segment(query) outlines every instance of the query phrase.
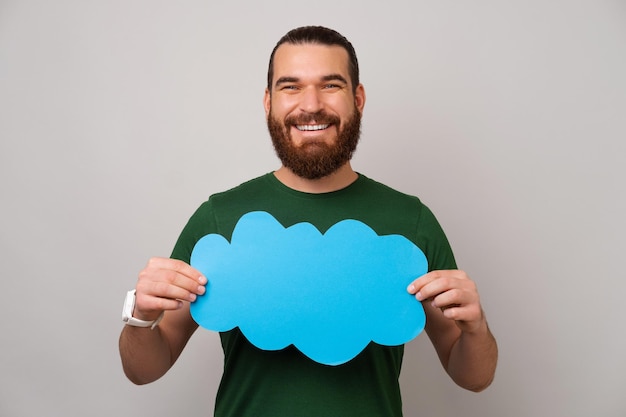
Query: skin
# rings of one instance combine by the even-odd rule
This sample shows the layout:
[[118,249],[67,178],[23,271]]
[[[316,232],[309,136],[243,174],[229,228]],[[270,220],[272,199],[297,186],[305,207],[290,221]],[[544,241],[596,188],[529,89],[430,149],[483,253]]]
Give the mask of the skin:
[[[134,317],[145,320],[154,320],[165,310],[167,314],[155,329],[125,326],[120,336],[119,346],[124,371],[129,379],[137,384],[149,383],[161,377],[174,364],[197,326],[190,315],[189,304],[206,291],[207,279],[198,271],[182,261],[164,258],[152,258],[138,276]],[[488,387],[494,377],[498,353],[496,342],[488,327],[476,286],[465,272],[457,270],[431,272],[415,280],[408,286],[407,291],[423,303],[427,319],[425,329],[446,371],[458,385],[472,391],[480,391]],[[265,91],[264,106],[267,117],[271,108],[273,116],[280,120],[300,112],[315,113],[321,109],[338,116],[342,125],[355,108],[362,113],[365,103],[365,90],[360,84],[353,90],[348,71],[348,56],[345,50],[337,46],[282,44],[275,53],[273,83],[271,89]],[[282,183],[296,190],[312,193],[322,193],[343,189],[358,178],[349,161],[327,177],[313,180],[303,179],[282,165],[274,174]],[[338,126],[332,124],[323,130],[303,131],[291,127],[291,138],[298,147],[311,142],[320,141],[332,145],[337,139]]]
[[[360,83],[353,94],[347,68],[348,54],[343,48],[336,46],[283,44],[277,49],[274,60],[274,79],[271,92],[266,89],[264,97],[264,106],[267,118],[271,108],[274,117],[283,120],[289,115],[301,112],[315,113],[322,109],[331,114],[339,116],[341,120],[346,120],[355,108],[362,113],[366,100],[364,87]],[[325,177],[315,180],[308,180],[298,176],[284,166],[275,171],[276,177],[286,185],[296,190],[311,193],[320,193],[334,191],[344,188],[358,178],[348,161],[335,172]],[[294,145],[301,146],[312,141],[324,142],[330,145],[335,143],[339,126],[331,125],[326,129],[317,131],[301,131],[293,127],[290,132]]]
[[155,381],[167,372],[177,359],[197,326],[191,317],[189,303],[206,291],[207,279],[198,271],[182,261],[165,258],[152,258],[140,273],[136,286],[136,303],[133,317],[144,320],[155,320],[162,311],[166,311],[164,318],[155,329],[126,326],[122,330],[119,341],[120,354],[124,371],[127,377],[136,384],[145,384]]
[[427,319],[425,329],[436,351],[443,366],[455,383],[464,388],[476,392],[482,391],[490,385],[494,378],[498,354],[496,341],[489,329],[480,301],[479,295],[475,284],[463,270],[438,270],[430,272],[415,280],[408,286],[407,291],[422,302]]

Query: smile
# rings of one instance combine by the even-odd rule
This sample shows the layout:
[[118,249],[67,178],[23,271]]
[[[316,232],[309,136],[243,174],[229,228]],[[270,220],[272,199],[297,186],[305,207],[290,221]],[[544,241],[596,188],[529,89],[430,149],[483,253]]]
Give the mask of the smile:
[[314,131],[323,130],[329,127],[331,125],[327,124],[319,124],[317,125],[296,125],[296,128],[301,131]]

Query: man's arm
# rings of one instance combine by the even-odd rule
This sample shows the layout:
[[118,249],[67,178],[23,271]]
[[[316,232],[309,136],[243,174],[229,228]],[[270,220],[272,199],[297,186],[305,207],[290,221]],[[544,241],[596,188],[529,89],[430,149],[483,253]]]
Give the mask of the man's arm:
[[128,378],[136,384],[145,384],[156,380],[166,373],[178,358],[197,326],[191,317],[189,309],[189,303],[205,292],[206,279],[196,270],[182,261],[163,258],[153,258],[139,275],[136,290],[136,302],[133,316],[142,320],[155,320],[164,310],[166,313],[156,329],[125,326],[121,333],[119,341],[120,354],[124,371]]
[[434,346],[443,366],[452,379],[461,387],[476,392],[482,391],[489,386],[494,378],[498,354],[496,341],[489,329],[480,301],[476,286],[463,271],[457,270],[433,271],[416,280],[409,286],[408,291],[423,303],[427,318],[426,331]]

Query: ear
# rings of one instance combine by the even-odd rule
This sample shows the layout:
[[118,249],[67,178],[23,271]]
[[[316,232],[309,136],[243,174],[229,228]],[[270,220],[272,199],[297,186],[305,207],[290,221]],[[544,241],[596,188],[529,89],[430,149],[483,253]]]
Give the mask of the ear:
[[271,107],[271,95],[269,89],[266,88],[265,90],[264,99],[264,106],[266,118],[269,116],[270,109]]
[[359,84],[356,89],[355,92],[355,105],[361,114],[362,113],[365,105],[366,100],[366,96],[364,88],[362,84]]

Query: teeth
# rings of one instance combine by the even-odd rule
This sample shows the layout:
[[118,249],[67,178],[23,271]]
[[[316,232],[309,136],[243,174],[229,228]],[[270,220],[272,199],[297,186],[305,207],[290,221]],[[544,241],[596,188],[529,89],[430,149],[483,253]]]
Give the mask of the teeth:
[[316,125],[298,125],[296,126],[298,130],[303,131],[312,131],[323,130],[327,128],[328,128],[329,124],[320,124]]

